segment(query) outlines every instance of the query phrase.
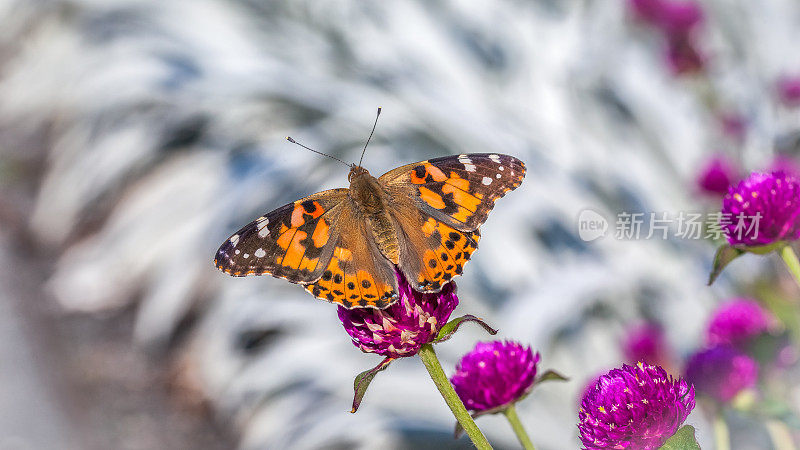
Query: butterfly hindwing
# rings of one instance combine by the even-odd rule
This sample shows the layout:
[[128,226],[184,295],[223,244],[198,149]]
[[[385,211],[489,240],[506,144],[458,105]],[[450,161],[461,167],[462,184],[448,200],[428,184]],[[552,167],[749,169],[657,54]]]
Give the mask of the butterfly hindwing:
[[316,297],[350,308],[362,307],[385,308],[397,300],[397,283],[392,263],[383,256],[377,248],[366,220],[357,213],[354,208],[343,208],[340,218],[342,224],[341,233],[335,245],[332,257],[317,281],[306,286],[306,290]]
[[485,154],[466,154],[442,157],[403,166],[386,173],[379,178],[391,193],[411,188],[420,208],[433,217],[459,230],[466,231],[474,231],[486,220],[496,200],[520,185],[525,175],[525,165],[518,159],[508,155],[483,153]]
[[296,283],[306,283],[314,281],[319,278],[332,256],[338,236],[339,217],[346,206],[348,189],[335,189],[318,193],[285,205],[253,221],[238,231],[222,244],[216,254],[215,263],[219,269],[233,276],[237,276],[269,274]]

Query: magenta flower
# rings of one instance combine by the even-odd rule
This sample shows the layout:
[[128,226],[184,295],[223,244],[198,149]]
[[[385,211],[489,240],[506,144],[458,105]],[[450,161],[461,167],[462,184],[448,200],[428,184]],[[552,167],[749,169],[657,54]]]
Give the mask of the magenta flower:
[[792,107],[800,106],[800,76],[783,76],[778,79],[776,86],[777,94],[779,99],[784,105]]
[[720,305],[713,313],[706,330],[706,343],[710,346],[725,344],[740,347],[747,344],[753,338],[769,330],[774,320],[771,314],[761,307],[759,303],[751,299],[735,299]]
[[658,325],[653,323],[645,323],[633,327],[628,330],[622,344],[622,350],[628,362],[634,364],[640,361],[651,364],[663,366],[669,365],[670,357],[670,350],[662,328]]
[[674,75],[682,75],[698,73],[704,70],[707,58],[700,49],[694,39],[688,35],[678,35],[668,39],[664,57],[668,66]]
[[780,171],[795,177],[796,178],[800,178],[800,162],[794,158],[786,155],[778,154],[773,160],[770,166],[770,171]]
[[702,166],[697,179],[697,184],[701,191],[720,196],[725,195],[731,185],[738,177],[738,169],[730,160],[722,155],[715,155]]
[[658,28],[669,36],[688,33],[702,24],[704,17],[703,12],[699,4],[691,1],[656,0],[629,0],[628,5],[634,16],[639,20],[647,24]]
[[703,394],[721,403],[727,403],[743,390],[755,386],[758,376],[758,366],[755,360],[733,347],[722,345],[697,352],[689,359],[685,371],[685,376],[688,381],[693,384],[698,394]]
[[513,403],[526,394],[532,386],[536,376],[540,356],[538,352],[534,354],[531,349],[513,341],[495,341],[493,342],[479,342],[472,351],[463,356],[450,380],[467,409],[478,412],[494,409]]
[[415,355],[423,345],[434,341],[442,326],[446,324],[452,312],[458,304],[455,283],[451,282],[445,285],[439,293],[419,293],[410,286],[403,275],[398,270],[399,300],[384,310],[368,308],[347,309],[339,306],[338,315],[346,331],[351,337],[354,344],[364,352],[373,353],[392,358],[411,356]]
[[656,449],[675,433],[695,406],[694,389],[684,379],[674,379],[666,373],[663,368],[638,362],[635,366],[623,365],[621,369],[614,369],[599,378],[596,384],[584,395],[579,413],[579,423],[580,439],[586,449]]
[[723,134],[738,143],[743,142],[746,136],[747,130],[747,121],[745,117],[740,114],[733,112],[723,113],[719,118],[720,124]]
[[775,243],[800,239],[800,181],[794,177],[781,172],[754,173],[734,187],[730,188],[723,201],[722,213],[723,217],[722,226],[731,245],[738,246],[763,246]]

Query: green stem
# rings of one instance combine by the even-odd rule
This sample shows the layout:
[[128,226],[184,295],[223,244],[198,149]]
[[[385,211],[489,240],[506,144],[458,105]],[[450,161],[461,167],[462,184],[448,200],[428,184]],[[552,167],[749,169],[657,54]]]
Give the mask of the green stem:
[[419,354],[420,358],[428,371],[431,378],[441,394],[450,409],[461,426],[477,448],[481,450],[493,449],[486,438],[477,426],[453,388],[444,371],[439,361],[431,344],[426,344],[421,347]]
[[512,403],[504,412],[505,415],[512,427],[518,439],[525,450],[536,450],[524,428],[516,412],[514,405]]
[[716,450],[730,450],[730,436],[729,431],[722,412],[720,410],[714,420],[713,427],[715,439],[716,446]]
[[785,263],[787,267],[799,285],[800,285],[800,261],[791,246],[792,245],[787,245],[782,248],[780,252],[781,256]]

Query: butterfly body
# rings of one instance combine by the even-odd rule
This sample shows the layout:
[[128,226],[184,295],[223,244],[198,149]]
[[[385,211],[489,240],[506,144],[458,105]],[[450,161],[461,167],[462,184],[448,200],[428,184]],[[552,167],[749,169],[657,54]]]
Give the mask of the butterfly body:
[[362,307],[384,308],[396,301],[398,289],[395,271],[400,270],[416,290],[423,292],[437,292],[455,276],[460,275],[480,239],[478,228],[485,220],[495,200],[520,185],[525,173],[524,164],[513,156],[493,154],[470,154],[433,159],[399,167],[377,178],[360,166],[352,165],[348,177],[351,187],[320,192],[277,209],[243,227],[219,248],[215,261],[216,267],[231,275],[270,274],[304,286],[314,296],[349,308]]

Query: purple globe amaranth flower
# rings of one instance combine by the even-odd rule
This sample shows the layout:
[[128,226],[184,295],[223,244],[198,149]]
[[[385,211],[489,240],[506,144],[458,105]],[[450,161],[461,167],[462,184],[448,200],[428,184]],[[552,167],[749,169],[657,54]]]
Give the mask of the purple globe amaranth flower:
[[774,317],[757,302],[751,299],[734,299],[719,306],[713,313],[706,330],[706,344],[710,346],[725,344],[741,347],[757,336],[768,331],[774,322]]
[[752,247],[765,246],[783,241],[791,241],[800,239],[800,183],[795,177],[780,171],[769,173],[752,173],[747,179],[743,180],[736,186],[731,186],[723,200],[721,225],[731,245]]
[[781,76],[776,83],[776,88],[778,97],[782,104],[791,107],[800,106],[800,76]]
[[412,356],[418,353],[422,345],[429,343],[435,340],[442,326],[446,324],[452,312],[458,304],[455,283],[451,282],[445,285],[439,293],[421,293],[414,290],[398,270],[397,275],[399,290],[399,300],[385,309],[359,308],[349,310],[340,306],[338,310],[338,315],[347,333],[351,336],[353,343],[363,351],[393,358]]
[[730,186],[738,177],[738,168],[728,159],[722,155],[715,155],[702,166],[697,179],[697,185],[701,191],[715,195],[724,196],[728,191]]
[[613,369],[599,378],[596,384],[584,395],[579,413],[579,423],[580,439],[586,449],[656,449],[675,433],[695,406],[694,389],[684,379],[675,379],[667,374],[662,367],[645,364],[640,362],[634,366],[624,365],[619,369]]
[[702,24],[704,17],[703,11],[698,3],[691,1],[657,0],[628,0],[628,6],[634,16],[647,24],[658,28],[668,35],[683,34],[688,33]]
[[793,176],[796,178],[800,178],[800,161],[794,158],[784,154],[778,154],[773,160],[770,165],[770,171],[780,171]]
[[684,75],[702,72],[706,66],[707,58],[700,49],[695,39],[688,35],[679,35],[668,38],[664,57],[670,69],[674,75]]
[[727,345],[721,345],[697,352],[689,359],[685,371],[685,378],[694,385],[698,395],[703,394],[723,404],[730,401],[743,390],[755,386],[758,376],[758,367],[757,362],[739,350]]
[[722,132],[726,136],[738,143],[742,143],[745,139],[747,132],[747,125],[748,127],[747,119],[739,113],[735,112],[727,112],[720,115],[719,120]]
[[540,357],[538,352],[534,354],[531,349],[513,341],[496,341],[492,342],[479,342],[472,351],[463,356],[450,380],[467,409],[480,412],[497,408],[513,403],[529,391],[534,382]]
[[669,345],[666,340],[662,327],[657,324],[648,322],[629,328],[622,343],[622,350],[627,361],[631,363],[642,362],[655,365],[665,366],[669,365],[671,357],[671,353]]

